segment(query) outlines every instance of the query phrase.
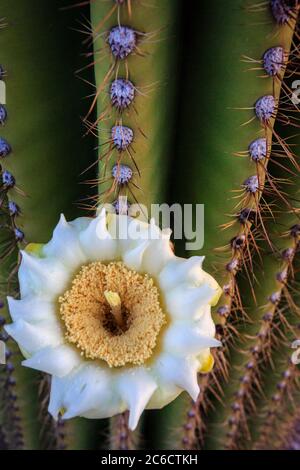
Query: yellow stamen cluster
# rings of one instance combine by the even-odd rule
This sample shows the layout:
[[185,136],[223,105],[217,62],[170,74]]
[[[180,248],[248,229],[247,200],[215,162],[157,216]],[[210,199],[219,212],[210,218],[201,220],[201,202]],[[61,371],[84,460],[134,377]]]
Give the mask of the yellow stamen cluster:
[[[113,262],[107,265],[100,262],[95,262],[82,267],[79,273],[74,279],[70,288],[59,300],[61,317],[66,327],[66,339],[80,349],[85,357],[89,359],[102,359],[111,367],[143,364],[152,356],[162,327],[166,322],[166,317],[160,305],[159,292],[152,279],[147,275],[143,275],[129,269],[122,262]],[[116,317],[116,313],[120,314],[123,324],[119,324]]]

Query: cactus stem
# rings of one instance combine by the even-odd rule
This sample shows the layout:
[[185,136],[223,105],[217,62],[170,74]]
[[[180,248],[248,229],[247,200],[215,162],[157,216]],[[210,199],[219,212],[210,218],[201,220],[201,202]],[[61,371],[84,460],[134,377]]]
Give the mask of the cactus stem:
[[[276,446],[276,450],[300,450],[300,414],[297,410],[293,409],[291,413],[289,413],[287,419],[285,419],[284,426],[282,426],[283,430],[282,435],[280,441]],[[294,414],[296,410],[296,415]]]
[[[197,449],[204,444],[204,438],[206,427],[204,417],[212,406],[208,391],[218,400],[222,402],[222,388],[219,383],[219,376],[223,377],[224,380],[228,380],[229,375],[226,354],[228,351],[228,347],[233,337],[231,332],[234,327],[229,324],[223,327],[219,324],[216,329],[216,338],[223,341],[222,347],[212,353],[215,361],[214,370],[209,374],[199,375],[200,392],[196,402],[191,401],[186,416],[183,427],[183,433],[180,445],[186,450],[193,450]],[[234,336],[238,333],[235,330]]]
[[39,420],[41,425],[40,434],[40,438],[42,449],[47,450],[62,450],[66,449],[66,432],[67,430],[66,425],[63,420],[59,417],[57,423],[48,412],[48,406],[50,394],[50,377],[43,373],[39,382]]
[[[19,416],[18,398],[16,392],[16,384],[17,382],[14,376],[14,368],[12,358],[13,354],[7,348],[6,355],[8,360],[0,377],[1,389],[1,405],[2,409],[0,410],[2,415],[2,433],[4,437],[4,441],[9,449],[22,449],[24,444],[23,432],[20,415]],[[9,344],[9,338],[4,331],[0,335],[1,340]],[[5,324],[4,317],[1,322],[1,327]]]
[[286,410],[284,404],[292,399],[291,391],[296,384],[299,377],[299,372],[296,366],[289,361],[287,367],[282,374],[280,381],[276,385],[276,390],[273,394],[269,405],[264,412],[265,419],[261,429],[259,437],[254,447],[257,450],[262,449],[275,448],[276,446],[273,438],[275,430],[275,425],[278,424],[278,418],[280,422],[284,416]]
[[186,414],[186,418],[183,427],[183,433],[181,443],[183,450],[196,450],[198,447],[198,432],[201,441],[201,434],[200,429],[201,423],[199,410],[201,405],[202,393],[200,389],[200,393],[196,402],[191,402],[191,405],[188,410]]
[[[293,209],[286,196],[278,186],[288,181],[272,177],[267,170],[268,161],[273,158],[271,140],[274,136],[275,146],[279,144],[280,150],[276,153],[296,164],[295,158],[286,141],[280,137],[274,129],[275,117],[280,122],[287,121],[286,111],[290,111],[283,99],[277,99],[279,88],[283,89],[282,82],[283,76],[287,71],[288,58],[286,52],[284,58],[286,62],[277,67],[270,59],[271,50],[267,50],[259,62],[260,69],[265,68],[274,82],[278,81],[276,93],[261,96],[255,103],[253,107],[236,109],[253,109],[255,115],[242,125],[246,126],[257,118],[261,125],[261,129],[264,134],[263,138],[252,141],[247,151],[236,153],[237,156],[249,156],[256,164],[256,174],[248,177],[242,185],[242,189],[236,197],[240,200],[235,208],[236,212],[233,220],[221,227],[225,229],[233,226],[238,221],[240,225],[239,229],[229,245],[232,251],[231,259],[225,266],[226,273],[223,288],[223,301],[217,311],[223,331],[220,335],[225,349],[222,353],[227,363],[226,350],[229,346],[235,333],[234,322],[245,316],[241,301],[237,279],[238,273],[244,271],[249,281],[252,294],[255,301],[255,292],[247,271],[253,272],[252,266],[252,257],[246,254],[253,236],[255,251],[260,252],[255,240],[255,232],[261,231],[270,248],[274,251],[274,247],[265,224],[267,212],[273,218],[273,209],[264,196],[276,195],[287,204],[289,209]],[[247,420],[247,411],[255,406],[250,390],[254,387],[259,390],[260,385],[259,372],[262,358],[265,359],[266,348],[271,342],[268,335],[264,336],[264,327],[271,334],[270,324],[266,315],[262,321],[261,328],[249,352],[249,359],[246,364],[246,370],[243,374],[233,406],[233,411],[228,420],[229,429],[226,443],[228,448],[237,448],[241,428],[250,437]],[[204,378],[203,403],[209,403],[212,388],[216,394],[217,387],[222,390],[220,383],[222,375],[218,369],[218,358],[221,351],[217,350],[215,354],[217,358],[214,374],[210,373],[210,387],[205,385],[206,378]],[[290,260],[283,260],[284,265],[277,278],[279,289],[288,299],[287,286],[287,274],[291,274]],[[257,4],[254,10],[258,11],[269,7],[269,2]],[[272,319],[275,311],[279,311],[277,304],[272,306]],[[234,328],[228,335],[228,325]],[[206,415],[206,406],[200,410]],[[293,32],[295,28],[295,18],[293,18]],[[221,337],[226,333],[225,340]],[[294,168],[299,169],[297,163]],[[215,382],[212,375],[216,377]],[[246,59],[252,62],[250,58]]]
[[134,450],[135,448],[133,431],[130,431],[128,424],[129,414],[127,411],[111,419],[111,450]]
[[[238,448],[238,441],[241,435],[247,431],[247,415],[244,413],[247,406],[253,406],[252,399],[252,392],[255,388],[261,391],[260,382],[260,374],[262,366],[270,360],[270,356],[273,341],[270,340],[274,333],[279,332],[275,322],[276,314],[283,325],[285,324],[289,327],[288,323],[282,312],[280,305],[283,295],[288,302],[290,297],[288,293],[287,286],[288,277],[293,275],[293,264],[299,245],[299,239],[293,228],[289,231],[292,245],[288,248],[284,249],[281,254],[282,264],[279,271],[276,275],[278,289],[270,295],[267,303],[263,311],[260,328],[255,336],[255,340],[247,352],[246,373],[241,381],[238,389],[235,395],[235,400],[232,406],[233,413],[228,417],[228,425],[230,429],[225,448],[232,449]],[[233,406],[238,403],[238,408]]]

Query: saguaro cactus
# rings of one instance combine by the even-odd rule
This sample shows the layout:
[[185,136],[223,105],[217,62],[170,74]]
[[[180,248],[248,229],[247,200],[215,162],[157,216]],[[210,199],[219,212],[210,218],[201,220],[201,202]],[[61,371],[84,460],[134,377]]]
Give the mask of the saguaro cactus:
[[[200,17],[195,14],[196,5],[172,0],[91,0],[86,2],[21,0],[1,2],[0,58],[1,78],[6,84],[6,104],[0,105],[1,211],[1,339],[6,345],[6,365],[0,365],[0,449],[66,449],[90,448],[134,449],[138,448],[225,449],[297,448],[298,443],[298,367],[291,360],[291,343],[299,336],[298,261],[300,226],[298,197],[299,173],[298,99],[295,87],[299,58],[298,1],[227,0],[202,3]],[[205,205],[205,244],[199,253],[186,253],[182,241],[170,242],[170,231],[129,217],[132,205],[145,216],[152,204],[164,201]],[[140,236],[114,239],[113,231],[131,220]],[[112,203],[116,214],[106,214],[101,204]],[[155,232],[156,240],[145,241],[143,235]],[[174,252],[189,256],[188,260],[174,256]]]

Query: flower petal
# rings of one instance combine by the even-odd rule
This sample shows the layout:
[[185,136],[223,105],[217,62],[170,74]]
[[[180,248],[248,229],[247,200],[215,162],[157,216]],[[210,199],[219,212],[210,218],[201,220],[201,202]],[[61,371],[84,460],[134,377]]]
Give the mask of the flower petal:
[[161,231],[155,224],[153,220],[151,220],[150,224],[134,218],[123,215],[116,216],[115,214],[108,214],[108,230],[111,235],[118,243],[118,256],[121,257],[126,251],[134,248],[146,241],[157,240],[161,237]]
[[62,345],[54,348],[50,347],[42,349],[36,353],[30,358],[22,362],[22,365],[38,370],[42,371],[55,376],[62,377],[68,374],[83,361],[79,354],[68,345]]
[[22,351],[26,352],[26,356],[33,354],[42,349],[48,346],[52,346],[54,347],[62,344],[63,340],[61,329],[58,321],[34,324],[34,325],[21,320],[19,320],[14,323],[4,326],[7,332],[19,345]]
[[144,253],[142,264],[143,271],[153,276],[158,276],[164,265],[169,261],[175,257],[172,249],[170,243],[170,234],[166,237],[162,238],[158,240],[154,240],[150,242]]
[[168,290],[178,286],[183,283],[191,284],[191,286],[199,286],[202,281],[203,283],[203,274],[204,272],[202,268],[204,257],[195,256],[188,259],[181,258],[174,256],[171,260],[166,263],[159,275],[159,283],[162,289]]
[[69,224],[75,229],[77,233],[79,233],[86,229],[90,223],[93,219],[90,217],[79,217],[71,221],[69,221]]
[[117,386],[123,400],[126,404],[130,411],[129,418],[129,427],[132,431],[135,429],[142,413],[146,407],[150,399],[157,387],[157,383],[144,368],[136,368],[123,374],[119,377]]
[[42,300],[38,298],[32,297],[27,298],[20,300],[15,299],[11,297],[7,297],[10,314],[13,320],[16,321],[21,319],[29,323],[35,323],[48,320],[51,322],[56,320],[56,316],[55,307],[54,303]]
[[116,394],[112,392],[112,379],[111,375],[101,368],[90,363],[86,363],[74,372],[71,376],[67,376],[54,384],[55,387],[62,390],[60,394],[54,389],[54,397],[52,401],[50,399],[49,411],[54,414],[62,407],[66,410],[64,415],[64,419],[69,419],[78,416],[93,418],[103,418],[112,416],[125,410],[121,408],[120,398]]
[[191,325],[186,325],[185,323],[177,322],[177,323],[169,327],[164,336],[164,350],[170,353],[183,356],[194,354],[199,354],[202,349],[213,347],[217,347],[221,345],[219,341],[212,337],[208,336],[205,330],[202,330]]
[[164,353],[157,360],[155,368],[159,378],[159,383],[163,384],[164,382],[172,384],[188,392],[193,400],[196,401],[199,393],[199,387],[197,378],[197,374],[199,366],[199,363],[197,359],[191,356],[184,358],[180,358]]
[[42,296],[51,299],[61,293],[66,287],[69,281],[70,274],[62,264],[55,260],[51,259],[41,259],[31,255],[21,250],[22,258],[19,270],[19,280],[21,296],[22,297],[33,295]]
[[158,383],[159,386],[150,399],[147,405],[146,409],[161,409],[170,403],[178,397],[182,391],[182,388],[179,388],[176,384],[163,382],[161,385]]
[[215,324],[212,318],[211,313],[211,309],[210,305],[203,307],[201,314],[196,317],[196,325],[199,330],[203,331],[209,336],[214,337],[215,335],[216,327],[215,329]]
[[52,239],[43,247],[43,253],[46,257],[59,259],[57,260],[66,265],[69,269],[74,270],[76,269],[87,261],[87,259],[82,250],[79,242],[78,231],[71,224],[67,222],[63,214],[62,213],[59,222],[54,230]]
[[169,313],[173,318],[184,319],[188,319],[195,318],[201,314],[203,310],[215,296],[215,290],[207,284],[204,284],[199,287],[191,287],[185,284],[183,284],[170,291],[165,292],[165,296],[166,306]]
[[117,241],[113,239],[106,227],[106,213],[104,208],[97,217],[91,220],[90,224],[86,228],[80,235],[80,242],[85,254],[90,261],[109,261],[113,260],[116,256],[117,250]]
[[52,375],[51,384],[50,398],[49,403],[48,410],[52,417],[57,420],[61,411],[63,407],[63,399],[66,387],[68,387],[69,381],[64,378],[60,378]]
[[142,270],[143,262],[143,258],[145,251],[149,244],[149,242],[148,241],[144,241],[131,249],[126,250],[123,255],[123,260],[125,264],[128,268],[132,269],[138,272]]

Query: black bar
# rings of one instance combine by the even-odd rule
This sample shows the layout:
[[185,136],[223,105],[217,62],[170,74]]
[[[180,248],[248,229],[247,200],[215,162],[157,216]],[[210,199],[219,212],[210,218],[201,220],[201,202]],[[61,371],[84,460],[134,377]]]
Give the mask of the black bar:
[[0,451],[0,467],[4,469],[6,463],[19,465],[36,464],[40,467],[44,464],[48,466],[54,463],[72,465],[73,461],[76,466],[83,464],[85,469],[91,464],[98,466],[94,468],[122,465],[126,468],[135,468],[144,467],[149,465],[178,466],[188,466],[192,465],[200,466],[209,465],[208,470],[214,465],[227,466],[231,469],[241,470],[240,465],[244,463],[248,465],[261,465],[265,464],[270,468],[273,464],[277,466],[281,464],[286,468],[290,465],[299,465],[299,453],[292,451],[178,451],[174,450],[165,451],[146,450],[142,451],[31,451]]

